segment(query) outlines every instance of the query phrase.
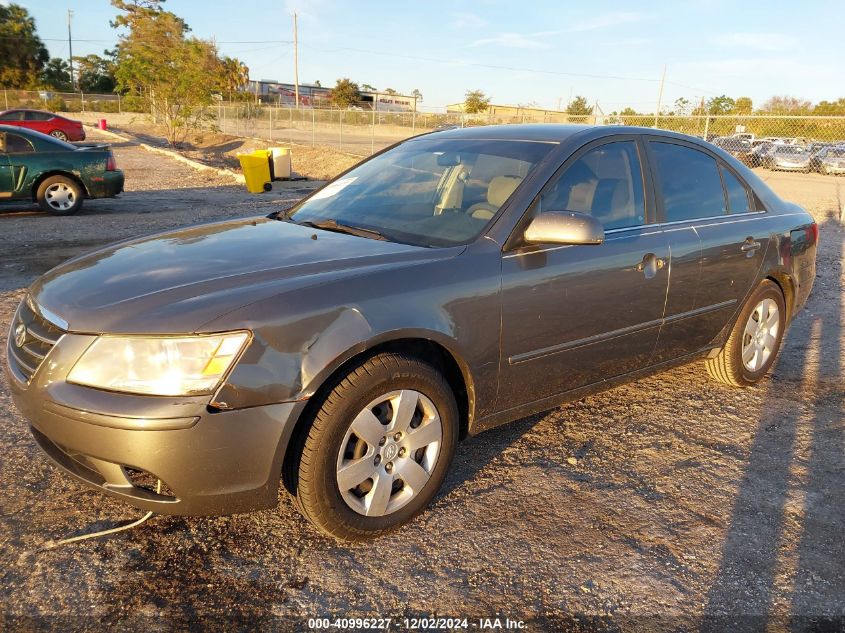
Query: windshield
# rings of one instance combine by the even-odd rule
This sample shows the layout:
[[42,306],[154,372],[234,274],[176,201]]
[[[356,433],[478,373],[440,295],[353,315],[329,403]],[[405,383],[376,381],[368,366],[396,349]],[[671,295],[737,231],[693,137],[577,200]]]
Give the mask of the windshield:
[[777,153],[787,155],[796,155],[805,154],[805,149],[798,147],[788,146],[786,147],[782,147],[778,148]]
[[555,145],[551,143],[501,140],[423,139],[407,142],[364,163],[328,185],[295,207],[283,218],[299,223],[324,224],[328,221],[377,232],[389,240],[424,246],[448,246],[468,243],[478,236],[500,208],[530,172]]
[[830,157],[834,157],[838,158],[845,157],[845,148],[839,148],[837,149],[833,149],[828,152],[828,156]]

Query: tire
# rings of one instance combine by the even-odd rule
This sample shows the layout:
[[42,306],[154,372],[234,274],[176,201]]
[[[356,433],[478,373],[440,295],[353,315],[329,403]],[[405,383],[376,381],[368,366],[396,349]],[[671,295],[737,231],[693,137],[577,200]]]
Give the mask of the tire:
[[84,192],[81,186],[71,178],[61,175],[48,177],[39,185],[36,195],[36,200],[43,211],[55,215],[71,215],[77,212],[83,204]]
[[52,130],[49,135],[53,137],[63,141],[68,142],[68,137],[66,133],[60,130]]
[[453,392],[444,377],[430,364],[413,356],[397,353],[382,353],[369,358],[353,369],[331,390],[317,412],[299,453],[295,497],[301,513],[322,532],[339,539],[355,541],[367,540],[395,529],[410,520],[427,506],[442,484],[451,463],[458,440],[459,427],[458,410]]
[[[783,293],[776,283],[765,279],[750,296],[739,315],[724,346],[715,357],[706,359],[707,370],[710,376],[727,385],[738,387],[750,386],[760,381],[774,363],[780,348],[786,325],[786,308]],[[773,316],[772,308],[776,308],[777,314]]]

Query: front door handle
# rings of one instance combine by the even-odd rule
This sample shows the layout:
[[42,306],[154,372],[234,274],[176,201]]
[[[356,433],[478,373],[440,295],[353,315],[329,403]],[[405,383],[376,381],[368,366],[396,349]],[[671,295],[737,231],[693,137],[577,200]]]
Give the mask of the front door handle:
[[666,263],[664,259],[658,257],[653,253],[647,253],[643,258],[636,266],[636,270],[643,273],[647,279],[653,278],[660,269],[664,268]]
[[758,250],[761,246],[761,243],[756,241],[749,237],[744,242],[741,247],[741,251],[748,254],[749,257],[753,255],[754,251]]

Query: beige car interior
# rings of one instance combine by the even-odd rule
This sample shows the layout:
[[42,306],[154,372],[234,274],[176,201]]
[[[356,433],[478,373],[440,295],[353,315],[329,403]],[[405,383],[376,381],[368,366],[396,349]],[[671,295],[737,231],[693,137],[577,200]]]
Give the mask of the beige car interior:
[[642,211],[637,209],[631,166],[628,154],[619,148],[608,147],[593,150],[574,163],[561,176],[557,183],[542,196],[540,212],[565,210],[589,214],[601,221],[605,228],[615,228],[643,223],[644,218],[639,215]]

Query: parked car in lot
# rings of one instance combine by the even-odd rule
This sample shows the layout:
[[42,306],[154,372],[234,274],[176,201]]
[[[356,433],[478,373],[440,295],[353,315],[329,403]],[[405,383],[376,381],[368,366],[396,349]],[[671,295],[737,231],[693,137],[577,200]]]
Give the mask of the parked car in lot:
[[14,109],[0,112],[0,125],[7,125],[26,128],[57,138],[63,141],[84,141],[86,136],[81,122],[63,117],[59,115],[46,111],[26,109]]
[[715,138],[712,142],[714,145],[718,146],[739,160],[747,164],[752,150],[752,146],[751,141],[743,137],[737,136]]
[[429,503],[444,480],[460,439],[646,374],[704,357],[709,375],[733,387],[756,384],[772,366],[792,317],[803,307],[813,287],[818,229],[808,212],[780,198],[746,166],[712,144],[667,131],[613,126],[503,125],[436,132],[406,140],[350,169],[285,212],[188,228],[126,241],[71,260],[42,276],[29,288],[12,321],[6,360],[13,398],[46,455],[75,479],[143,509],[170,514],[220,514],[275,506],[281,479],[304,515],[325,533],[345,539],[370,539],[409,520]]
[[774,149],[765,159],[764,165],[773,170],[798,171],[808,172],[810,169],[810,153],[802,147],[790,145],[776,145]]
[[79,211],[85,198],[102,198],[113,197],[123,191],[124,181],[123,172],[117,169],[115,159],[109,147],[105,145],[76,146],[32,130],[0,125],[0,202],[34,201],[38,203],[42,210],[55,215],[69,215]]
[[834,174],[845,173],[845,145],[840,146],[824,146],[811,156],[810,163],[810,169],[819,173]]
[[745,163],[751,167],[758,167],[768,165],[769,158],[778,145],[768,141],[763,141],[756,144],[746,157]]

